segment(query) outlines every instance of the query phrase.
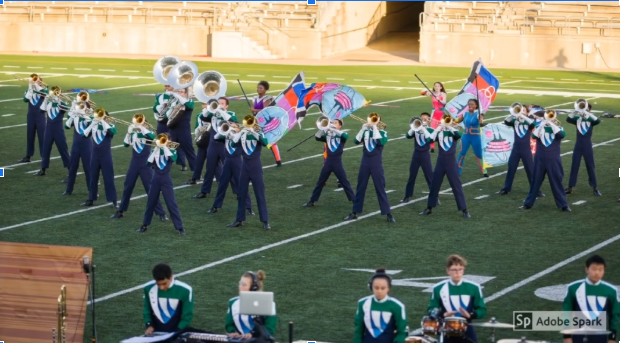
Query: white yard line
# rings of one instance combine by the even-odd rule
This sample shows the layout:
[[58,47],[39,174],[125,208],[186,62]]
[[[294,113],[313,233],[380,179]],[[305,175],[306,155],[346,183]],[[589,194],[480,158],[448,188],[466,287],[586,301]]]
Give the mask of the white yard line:
[[[365,215],[359,216],[357,220],[345,221],[320,229],[251,250],[213,262],[176,274],[175,275],[179,277],[196,273],[208,269],[258,253],[291,243],[345,226],[367,218],[375,216],[381,213],[379,210]],[[561,267],[570,263],[619,239],[620,235],[614,237],[555,265],[522,281],[504,289],[488,297],[484,297],[486,302],[494,300],[508,293],[552,272]],[[113,293],[96,299],[96,303],[123,295],[134,291],[141,290],[148,284],[146,283],[140,285]],[[484,177],[462,184],[463,188],[507,173],[505,171],[488,177]],[[407,203],[401,203],[391,207],[392,210],[398,208],[422,201],[429,197],[425,196],[412,200]],[[439,193],[446,193],[452,190],[449,188]],[[561,155],[562,156],[572,154],[572,152],[568,152]],[[609,142],[620,140],[620,138],[608,141]],[[593,147],[601,145],[601,143],[593,145]],[[0,228],[1,232],[5,228]]]
[[[161,85],[158,83],[150,83],[146,84],[143,84],[126,86],[116,87],[110,88],[98,89],[98,91],[102,91],[115,90],[132,88],[148,86],[157,85]],[[0,100],[0,102],[7,102],[12,101],[23,100],[23,98],[13,98],[15,99],[10,99]],[[68,95],[72,94],[76,94],[75,92],[72,92],[68,93],[64,93]]]

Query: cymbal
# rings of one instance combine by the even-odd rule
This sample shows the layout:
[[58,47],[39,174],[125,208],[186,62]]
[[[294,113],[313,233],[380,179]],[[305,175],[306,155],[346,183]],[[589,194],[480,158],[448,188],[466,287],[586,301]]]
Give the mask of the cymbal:
[[491,321],[487,322],[478,322],[470,323],[471,326],[502,329],[513,329],[515,325],[510,324],[502,323],[495,321]]
[[560,331],[560,333],[568,335],[607,335],[611,333],[610,331],[601,330],[593,329],[566,329],[568,330],[564,330]]

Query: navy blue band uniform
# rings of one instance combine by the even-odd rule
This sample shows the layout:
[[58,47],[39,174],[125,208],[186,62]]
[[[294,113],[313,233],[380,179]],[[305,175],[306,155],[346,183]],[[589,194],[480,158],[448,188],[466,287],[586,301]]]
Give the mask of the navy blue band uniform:
[[68,112],[68,118],[65,124],[65,128],[71,130],[73,127],[73,137],[72,146],[70,154],[70,164],[66,190],[64,195],[69,195],[73,193],[75,183],[81,159],[85,178],[86,188],[89,189],[90,185],[90,167],[93,142],[91,138],[84,136],[84,131],[92,124],[92,117],[86,114],[87,103],[80,107],[76,101],[74,101],[71,108]]
[[117,203],[117,195],[114,180],[114,170],[111,149],[111,142],[113,137],[116,133],[116,127],[102,118],[109,115],[102,109],[97,109],[98,116],[96,115],[89,127],[84,130],[84,135],[93,139],[90,169],[91,173],[89,183],[89,200],[84,204],[90,205],[97,200],[98,194],[98,186],[100,171],[103,175],[103,178],[105,190],[106,200],[113,203]]
[[[194,131],[194,135],[196,139],[201,138],[200,144],[197,140],[196,164],[193,171],[191,180],[187,184],[195,184],[197,180],[201,179],[203,169],[207,160],[207,153],[213,131],[209,128],[206,133],[206,137],[201,137],[201,129],[207,125],[211,126],[211,119],[207,117],[203,111],[196,116]],[[218,164],[215,174],[215,178],[219,182],[221,174],[221,166]]]
[[433,172],[431,160],[430,151],[432,141],[431,136],[435,129],[429,128],[420,118],[414,118],[411,122],[411,128],[407,133],[405,138],[414,140],[414,149],[409,170],[409,178],[406,185],[404,202],[408,201],[413,196],[415,183],[420,167],[422,170],[427,184],[430,189],[433,177]]
[[[206,159],[207,165],[203,183],[200,191],[205,194],[210,194],[212,187],[214,177],[220,180],[222,171],[220,166],[225,163],[226,155],[224,142],[216,139],[216,130],[222,122],[231,120],[236,121],[236,117],[234,112],[229,112],[221,110],[213,112],[208,111],[208,109],[204,109],[201,115],[211,121],[211,133],[209,139],[209,145],[207,149]],[[236,181],[233,182],[236,188]]]
[[515,175],[520,161],[523,163],[523,167],[530,185],[531,186],[533,182],[534,166],[534,162],[530,144],[532,132],[535,127],[536,122],[534,117],[526,115],[523,111],[524,107],[518,103],[514,103],[511,108],[511,114],[504,120],[504,124],[514,128],[514,141],[508,164],[508,168],[504,186],[500,191],[501,194],[506,194],[512,191],[512,187]]
[[45,99],[41,107],[47,115],[44,141],[43,146],[41,167],[42,171],[49,168],[50,162],[50,158],[53,145],[56,144],[57,149],[63,163],[64,168],[69,168],[71,162],[65,134],[63,127],[63,122],[64,116],[70,105],[64,102],[56,96],[49,94]]
[[[601,194],[597,191],[598,184],[595,169],[594,154],[592,144],[592,138],[594,127],[601,123],[600,119],[595,116],[591,113],[585,110],[572,112],[567,118],[567,122],[576,126],[576,141],[573,151],[570,175],[568,185],[570,193],[577,183],[577,179],[582,157],[585,163],[588,176],[589,186],[593,188],[596,196]],[[580,102],[588,102],[580,98],[577,102],[576,108]]]
[[176,126],[169,131],[172,141],[179,143],[180,145],[178,153],[179,154],[177,164],[184,166],[186,165],[186,160],[191,171],[194,170],[196,163],[196,155],[192,138],[191,123],[193,111],[195,103],[192,99],[187,99],[175,92],[170,99],[169,113],[173,111],[176,106],[183,105],[184,107],[178,115],[181,118]]
[[38,84],[32,82],[24,95],[23,101],[28,103],[27,120],[27,147],[26,158],[23,160],[24,162],[34,155],[35,147],[35,139],[38,139],[39,151],[42,158],[43,144],[45,135],[46,123],[46,115],[41,106],[45,98],[49,92],[47,88],[44,88]]

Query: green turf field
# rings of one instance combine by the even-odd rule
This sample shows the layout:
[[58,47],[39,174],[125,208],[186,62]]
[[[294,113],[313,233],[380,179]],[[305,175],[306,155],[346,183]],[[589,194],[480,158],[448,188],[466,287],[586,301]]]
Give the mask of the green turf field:
[[[410,329],[418,328],[431,294],[424,291],[445,274],[444,261],[449,254],[459,253],[470,261],[466,274],[483,284],[489,315],[503,322],[512,322],[512,310],[561,310],[561,303],[538,297],[535,293],[540,288],[565,284],[583,277],[585,257],[595,251],[608,259],[607,281],[620,285],[619,225],[618,221],[620,189],[618,181],[620,120],[606,119],[594,130],[597,176],[602,197],[593,197],[583,163],[575,194],[568,196],[573,212],[563,213],[556,208],[548,183],[541,189],[548,196],[539,200],[530,212],[518,210],[529,188],[524,171],[518,171],[511,195],[497,196],[504,182],[506,167],[489,169],[490,178],[483,178],[471,151],[462,178],[471,220],[463,220],[450,193],[441,195],[442,203],[429,218],[417,215],[426,207],[427,186],[419,173],[413,202],[401,207],[414,142],[404,139],[411,117],[431,109],[431,99],[418,96],[422,88],[413,75],[417,74],[427,82],[443,81],[451,99],[462,86],[470,68],[422,67],[326,67],[197,62],[201,71],[218,70],[228,78],[228,96],[242,95],[236,79],[242,79],[246,92],[254,92],[258,80],[270,80],[272,95],[283,89],[297,72],[306,71],[306,83],[332,81],[351,85],[374,103],[386,103],[400,108],[364,108],[355,113],[362,118],[372,111],[381,113],[390,137],[383,154],[388,194],[397,223],[390,225],[378,213],[378,204],[372,186],[368,188],[364,214],[370,215],[353,222],[342,222],[352,208],[332,177],[315,208],[301,208],[308,201],[322,165],[322,145],[311,140],[288,153],[287,149],[312,133],[317,111],[278,143],[284,165],[277,169],[270,151],[262,151],[271,231],[264,231],[257,217],[249,217],[244,227],[232,230],[225,225],[235,220],[236,202],[231,192],[217,215],[206,214],[214,199],[191,199],[201,186],[181,186],[192,175],[175,166],[172,175],[187,236],[179,237],[171,224],[154,221],[147,234],[137,234],[146,203],[142,186],[137,186],[128,212],[122,220],[108,219],[115,211],[101,199],[92,209],[79,206],[88,196],[83,175],[78,177],[73,195],[62,198],[66,173],[59,158],[53,159],[47,177],[32,176],[40,168],[38,145],[32,164],[15,164],[25,154],[26,104],[21,100],[27,84],[14,81],[10,73],[41,73],[50,87],[100,89],[108,93],[91,95],[91,99],[117,117],[128,121],[136,112],[144,112],[151,123],[153,99],[132,94],[161,92],[162,88],[152,77],[153,60],[141,60],[0,56],[0,166],[8,167],[0,183],[0,240],[7,241],[93,247],[97,273],[97,322],[100,342],[113,342],[142,333],[142,292],[134,290],[151,279],[151,267],[160,262],[169,263],[180,279],[193,286],[195,297],[194,326],[223,334],[227,300],[237,294],[237,281],[244,271],[262,269],[267,272],[266,289],[275,292],[279,319],[278,341],[287,340],[287,322],[295,322],[295,339],[346,343],[353,338],[353,320],[358,299],[368,294],[366,283],[370,272],[350,270],[383,267],[397,271],[392,294],[406,304]],[[619,113],[620,74],[492,69],[502,84],[494,104],[507,106],[516,101],[569,110],[578,97],[587,97],[597,111]],[[132,150],[122,147],[123,127],[119,127],[113,150],[117,194],[120,201]],[[362,150],[349,142],[343,159],[350,181],[355,188]],[[576,130],[567,123],[563,160],[567,185]],[[558,334],[503,331],[497,337],[561,340]],[[242,116],[248,113],[246,101],[231,101],[230,109]],[[503,111],[489,111],[484,121],[498,123],[508,114]],[[349,119],[343,128],[355,134],[362,124]],[[90,322],[87,318],[85,343],[90,336]],[[481,340],[488,336],[484,330],[477,331]],[[66,131],[69,144],[74,133]]]

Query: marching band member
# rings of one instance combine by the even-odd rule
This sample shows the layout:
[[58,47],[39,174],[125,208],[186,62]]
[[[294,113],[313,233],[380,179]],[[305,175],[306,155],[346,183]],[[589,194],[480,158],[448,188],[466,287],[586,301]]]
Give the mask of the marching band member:
[[555,111],[551,110],[547,110],[545,114],[545,118],[533,132],[532,137],[536,139],[536,157],[534,161],[534,170],[533,181],[528,195],[521,209],[527,210],[532,208],[545,176],[548,176],[550,184],[557,207],[566,212],[571,212],[567,202],[566,195],[562,185],[562,180],[564,175],[560,151],[561,140],[565,137],[565,130],[554,123],[556,116]]
[[149,336],[156,332],[176,332],[191,329],[190,325],[193,318],[194,304],[192,287],[185,283],[176,279],[173,274],[170,266],[162,263],[155,266],[152,273],[154,280],[148,283],[144,289],[144,302],[143,317],[146,328],[145,335]]
[[105,189],[106,200],[113,203],[113,207],[117,209],[117,195],[114,180],[114,172],[112,155],[111,150],[111,142],[113,137],[117,132],[114,124],[106,122],[105,117],[110,115],[104,109],[100,108],[96,112],[93,120],[89,127],[84,130],[84,137],[91,137],[94,143],[92,148],[90,169],[91,173],[89,183],[89,199],[81,205],[84,206],[92,206],[94,201],[98,199],[98,186],[100,171],[103,175]]
[[385,269],[377,269],[375,273],[368,282],[368,288],[374,295],[364,297],[359,300],[355,317],[355,329],[353,343],[403,343],[408,335],[407,328],[407,321],[405,305],[395,298],[388,295],[391,289],[392,281],[390,276],[386,273]]
[[[432,101],[433,109],[431,119],[431,128],[435,129],[439,126],[444,115],[443,111],[445,106],[447,102],[447,93],[442,83],[440,82],[435,82],[433,87],[433,91],[434,92],[430,93],[426,90],[422,91],[420,95],[424,95],[432,97]],[[431,152],[434,152],[435,143],[433,141],[431,144]]]
[[[414,139],[414,150],[409,170],[409,178],[406,187],[405,196],[401,201],[401,203],[405,203],[409,202],[414,193],[414,189],[415,183],[419,169],[422,168],[429,190],[432,182],[432,175],[433,171],[432,166],[430,152],[431,135],[433,133],[434,129],[426,127],[431,115],[425,112],[423,112],[420,120],[412,119],[411,128],[406,135],[407,139]],[[416,123],[420,125],[416,126],[415,127]]]
[[[207,161],[206,170],[201,188],[201,192],[195,195],[194,198],[204,198],[211,192],[214,176],[219,180],[221,180],[221,164],[225,163],[226,153],[225,143],[215,138],[217,134],[216,130],[222,122],[231,120],[236,122],[237,120],[234,112],[228,111],[229,100],[223,96],[218,99],[218,105],[221,109],[210,112],[206,109],[203,109],[202,115],[211,121],[211,134],[209,140],[209,146],[207,149]],[[236,188],[236,179],[232,182]]]
[[[154,133],[149,130],[146,125],[146,120],[143,114],[139,113],[133,116],[132,124],[128,126],[128,131],[124,139],[124,147],[132,147],[132,158],[125,178],[124,189],[120,205],[118,211],[110,217],[112,219],[125,217],[123,213],[127,211],[129,206],[131,196],[139,176],[147,195],[149,192],[150,183],[153,177],[153,169],[148,164],[148,159],[151,152],[151,146],[146,143],[146,139],[152,140],[155,139]],[[167,221],[168,219],[159,199],[158,198],[154,211],[159,216],[161,221]]]
[[[269,106],[274,99],[270,96],[266,94],[270,87],[269,83],[266,81],[260,81],[257,86],[257,93],[258,95],[253,98],[253,107],[250,109],[255,116],[263,109]],[[277,164],[277,167],[281,167],[281,161],[279,149],[276,143],[270,147],[273,154]]]
[[[469,324],[474,319],[483,319],[487,312],[482,293],[482,288],[478,283],[463,279],[467,263],[465,259],[458,255],[452,255],[447,258],[446,270],[450,278],[437,284],[433,288],[428,308],[428,313],[432,317],[442,314],[444,318],[451,317],[461,317],[466,319]],[[458,337],[447,337],[446,342],[453,343],[478,342],[476,333],[473,326],[467,325],[464,338]]]
[[191,133],[191,122],[194,105],[193,99],[189,96],[188,91],[191,88],[185,88],[171,94],[169,110],[168,113],[168,121],[170,115],[176,106],[183,105],[184,107],[178,115],[181,119],[176,127],[170,129],[169,133],[172,140],[180,144],[179,157],[181,161],[176,163],[181,165],[183,171],[187,169],[185,163],[186,158],[189,165],[190,170],[193,171],[195,167],[196,155],[193,145],[193,141]]
[[[206,138],[204,142],[201,141],[202,144],[198,145],[197,143],[196,164],[191,179],[185,182],[186,185],[195,185],[200,180],[203,168],[205,164],[207,157],[207,152],[209,144],[212,129],[209,129],[206,133]],[[202,111],[196,116],[195,129],[194,127],[195,138],[198,139],[200,134],[200,130],[206,125],[211,125],[211,119],[207,119],[207,114],[204,110],[207,108],[207,104],[203,102],[202,107]],[[219,180],[221,171],[219,164],[215,174],[216,179]]]
[[68,113],[68,118],[64,125],[66,129],[74,128],[73,141],[70,156],[70,160],[69,175],[67,181],[67,186],[63,196],[72,195],[81,158],[82,164],[82,168],[84,172],[87,189],[90,189],[90,166],[93,147],[92,140],[84,135],[84,131],[92,124],[92,117],[85,112],[89,108],[89,104],[85,102],[74,101]]
[[[319,200],[322,190],[332,172],[337,178],[339,183],[343,188],[348,200],[352,202],[356,199],[351,185],[348,180],[347,175],[342,162],[342,156],[346,142],[350,138],[346,132],[341,131],[343,123],[339,118],[331,122],[331,127],[320,128],[315,135],[315,139],[320,142],[324,142],[327,146],[327,157],[325,160],[316,185],[313,191],[310,201],[303,205],[305,207],[313,207],[315,203]],[[327,121],[326,117],[324,120]]]
[[136,231],[142,233],[148,230],[148,225],[150,225],[152,220],[153,214],[156,209],[159,202],[160,194],[163,194],[164,200],[175,228],[179,233],[179,235],[186,235],[176,200],[170,172],[172,165],[177,160],[177,151],[178,143],[171,142],[169,133],[162,133],[157,136],[155,140],[155,144],[147,161],[150,165],[154,167],[154,173],[148,189],[148,194],[147,203],[142,226]]
[[484,118],[484,114],[479,112],[479,103],[477,99],[471,99],[468,101],[469,111],[465,112],[462,116],[455,120],[456,123],[463,122],[465,130],[461,140],[461,149],[458,158],[458,172],[460,177],[462,172],[462,168],[464,164],[464,159],[471,145],[480,168],[485,177],[488,177],[487,171],[483,165],[482,146],[482,142],[480,134],[480,127]]
[[[207,213],[211,214],[218,213],[218,208],[222,208],[229,182],[235,195],[238,191],[239,178],[241,173],[243,162],[241,156],[242,150],[235,146],[234,137],[241,131],[237,123],[237,119],[233,112],[228,112],[232,114],[228,124],[221,121],[218,125],[217,133],[213,133],[216,140],[223,142],[226,151],[226,155],[214,202],[211,208]],[[245,206],[248,215],[256,215],[252,210],[252,203],[248,188]],[[229,126],[228,132],[221,132],[222,124]]]
[[[576,281],[568,285],[563,304],[563,311],[572,312],[583,312],[586,318],[595,320],[591,317],[595,315],[598,317],[599,313],[605,311],[606,315],[607,326],[610,333],[608,336],[602,335],[587,335],[587,342],[592,343],[613,343],[617,342],[617,334],[619,326],[620,316],[620,305],[618,301],[618,292],[615,286],[602,280],[605,273],[606,263],[604,259],[597,255],[589,257],[586,261],[586,267],[585,271],[588,276],[584,279]],[[564,335],[564,343],[579,343],[586,342],[585,335]],[[592,308],[592,302],[596,304],[596,309]]]
[[431,135],[431,140],[439,142],[439,152],[432,178],[428,199],[428,207],[419,215],[428,215],[432,214],[432,210],[439,202],[439,192],[445,175],[447,177],[456,201],[458,210],[463,212],[463,218],[472,218],[468,212],[462,185],[458,174],[457,165],[453,162],[455,161],[456,143],[462,137],[458,130],[451,126],[453,122],[451,116],[447,113],[442,121],[442,123]]
[[[505,119],[504,124],[514,128],[514,141],[508,164],[508,168],[504,187],[498,193],[501,195],[505,195],[511,192],[512,186],[519,162],[521,160],[530,185],[532,186],[534,170],[534,162],[530,145],[531,135],[536,125],[536,121],[534,117],[529,114],[529,108],[518,103],[514,103],[510,109],[511,114]],[[538,197],[544,197],[543,193],[539,192]]]
[[575,107],[579,107],[579,102],[587,103],[587,112],[585,109],[580,111],[572,112],[568,117],[567,122],[576,126],[577,130],[577,137],[573,152],[570,176],[568,188],[565,191],[566,194],[572,194],[577,182],[577,178],[580,166],[582,155],[586,166],[589,180],[589,184],[593,189],[593,193],[596,197],[602,195],[597,188],[597,182],[592,144],[591,140],[594,127],[602,122],[590,112],[593,106],[583,99],[579,99]]
[[254,116],[248,115],[243,120],[244,129],[234,135],[233,140],[236,149],[242,148],[242,153],[243,161],[239,178],[238,194],[238,205],[236,221],[226,226],[229,227],[241,227],[246,218],[246,199],[248,195],[250,180],[253,187],[259,213],[259,217],[265,230],[270,230],[269,220],[265,195],[265,189],[261,159],[261,153],[262,147],[267,145],[267,140],[263,133],[259,128]]
[[377,126],[380,122],[381,118],[378,114],[373,112],[368,116],[368,123],[364,124],[354,140],[355,144],[363,143],[363,153],[358,175],[358,180],[354,203],[352,211],[344,220],[352,220],[357,219],[357,214],[362,212],[367,185],[370,177],[373,177],[373,182],[378,199],[382,216],[386,214],[388,223],[395,223],[385,189],[385,179],[382,161],[382,153],[384,145],[388,142],[387,132],[384,130],[379,130]]
[[45,97],[49,92],[46,86],[44,87],[43,79],[36,74],[31,74],[28,89],[24,95],[23,101],[28,103],[27,122],[27,153],[25,157],[18,161],[18,163],[26,163],[31,161],[31,158],[34,154],[35,144],[35,134],[38,141],[40,155],[42,156],[46,124],[46,117],[41,106]]
[[[254,322],[259,318],[253,318],[252,316],[240,314],[240,302],[238,296],[230,299],[228,303],[228,309],[226,317],[225,325],[228,336],[236,338],[250,339],[254,330]],[[250,271],[243,274],[239,282],[239,293],[251,291],[263,291],[263,281],[265,278],[265,271],[259,270],[255,273]],[[272,336],[274,335],[278,320],[276,315],[272,316],[265,316],[259,317],[268,333]],[[274,313],[275,311],[275,302],[274,304]]]
[[165,92],[161,94],[156,94],[155,99],[155,103],[153,107],[154,116],[157,123],[157,134],[169,132],[169,128],[167,126],[167,121],[168,103],[170,100],[172,92],[174,88],[168,85],[164,85]]
[[41,107],[46,112],[48,117],[46,123],[42,155],[41,170],[34,175],[41,176],[46,175],[46,169],[49,168],[52,147],[55,143],[65,168],[69,169],[70,165],[70,158],[65,133],[63,129],[63,118],[70,105],[62,101],[57,95],[61,94],[60,88],[56,86],[51,88],[52,92],[46,96]]

